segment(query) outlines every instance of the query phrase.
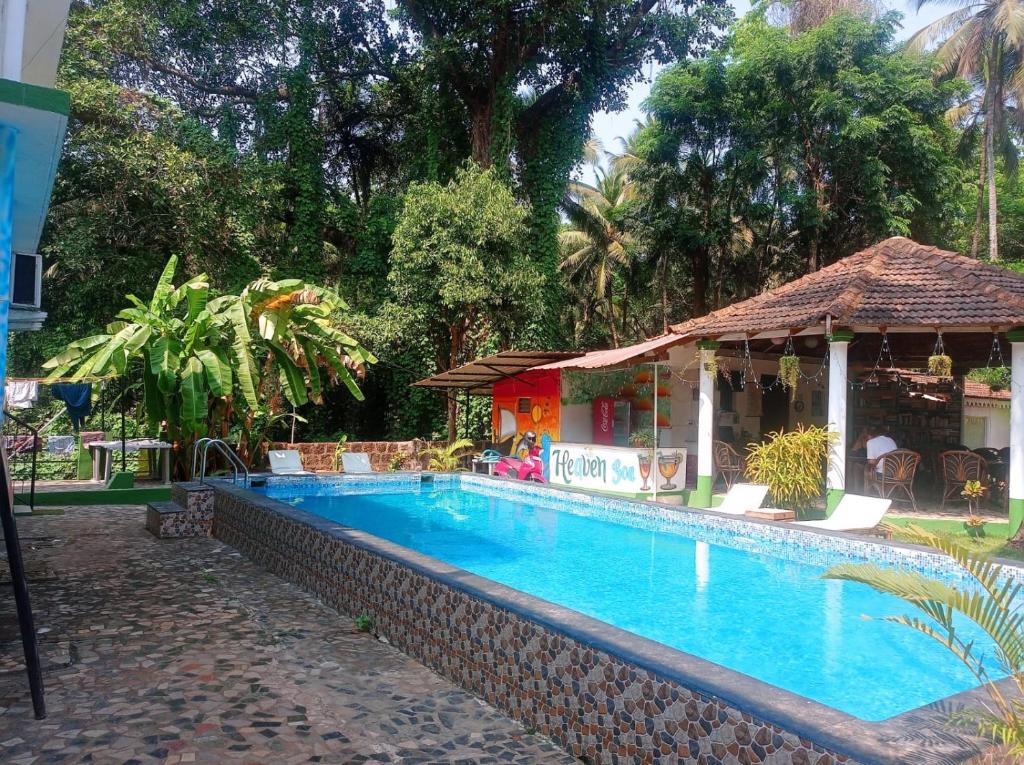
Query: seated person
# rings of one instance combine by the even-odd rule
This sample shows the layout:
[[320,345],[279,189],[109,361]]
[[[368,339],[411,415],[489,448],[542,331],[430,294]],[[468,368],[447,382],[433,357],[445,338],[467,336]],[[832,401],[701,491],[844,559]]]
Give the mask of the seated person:
[[866,459],[865,474],[866,484],[882,473],[883,467],[881,459],[885,454],[897,450],[898,446],[892,438],[879,428],[870,426],[867,430],[867,438],[865,442]]

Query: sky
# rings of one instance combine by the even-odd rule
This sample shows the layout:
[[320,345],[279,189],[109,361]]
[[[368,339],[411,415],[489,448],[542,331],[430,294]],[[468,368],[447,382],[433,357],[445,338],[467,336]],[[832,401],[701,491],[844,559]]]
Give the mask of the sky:
[[[606,151],[617,151],[622,148],[618,138],[628,136],[634,126],[634,120],[640,119],[644,116],[641,105],[650,92],[651,79],[634,84],[629,96],[627,109],[616,113],[600,112],[595,115],[592,126],[594,134],[599,138]],[[899,39],[906,39],[923,27],[954,9],[951,5],[942,3],[928,4],[918,13],[911,4],[901,0],[890,1],[886,5],[891,9],[896,10],[903,14],[903,30],[898,34]],[[730,0],[738,18],[750,10],[750,4],[745,0]],[[581,175],[590,176],[590,171],[582,170]],[[649,78],[653,71],[648,70]]]

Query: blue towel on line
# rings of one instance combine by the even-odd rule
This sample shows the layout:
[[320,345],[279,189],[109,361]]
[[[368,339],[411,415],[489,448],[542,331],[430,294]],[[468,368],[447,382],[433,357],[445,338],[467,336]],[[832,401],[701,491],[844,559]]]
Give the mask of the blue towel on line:
[[92,383],[59,383],[51,386],[50,391],[52,396],[66,404],[67,412],[73,427],[77,431],[91,413],[91,403]]

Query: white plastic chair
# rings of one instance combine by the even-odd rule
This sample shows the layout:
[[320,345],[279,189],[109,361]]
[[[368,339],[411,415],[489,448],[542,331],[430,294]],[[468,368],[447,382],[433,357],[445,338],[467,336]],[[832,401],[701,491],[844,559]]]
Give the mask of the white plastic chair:
[[836,531],[849,531],[873,529],[880,523],[891,504],[891,499],[845,494],[836,507],[831,516],[823,520],[795,522],[798,525]]
[[723,501],[719,506],[710,508],[712,511],[737,515],[742,515],[749,511],[760,508],[768,492],[768,486],[755,484],[735,483],[726,494]]
[[304,469],[300,453],[296,450],[270,450],[268,454],[272,473],[276,475],[313,475],[313,473]]
[[343,470],[346,473],[368,473],[375,472],[371,464],[368,454],[355,452],[343,452],[341,455]]

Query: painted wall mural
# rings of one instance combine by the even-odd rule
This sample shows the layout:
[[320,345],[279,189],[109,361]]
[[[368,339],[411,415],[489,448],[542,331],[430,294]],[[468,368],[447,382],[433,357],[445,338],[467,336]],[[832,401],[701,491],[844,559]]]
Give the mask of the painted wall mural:
[[492,430],[495,442],[504,443],[511,439],[516,443],[526,431],[536,432],[539,442],[546,436],[549,441],[557,441],[560,436],[560,370],[531,370],[512,378],[496,382],[493,386]]

